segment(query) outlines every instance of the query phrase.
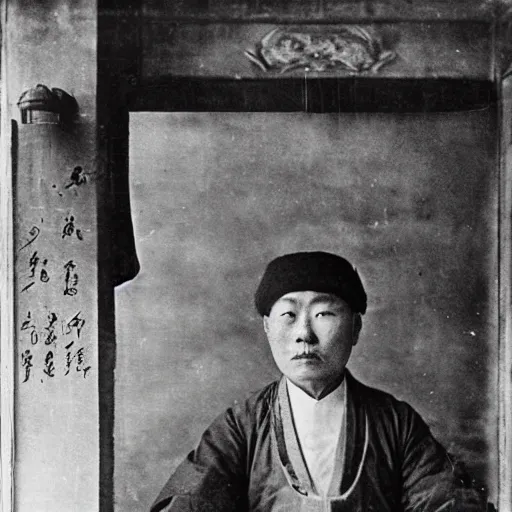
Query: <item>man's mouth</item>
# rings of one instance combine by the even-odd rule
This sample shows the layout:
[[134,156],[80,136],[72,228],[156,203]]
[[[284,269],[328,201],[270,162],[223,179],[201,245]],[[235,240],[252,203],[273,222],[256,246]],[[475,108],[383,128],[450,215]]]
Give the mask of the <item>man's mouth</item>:
[[319,356],[315,353],[300,353],[302,354],[298,354],[293,357],[292,360],[299,360],[303,359],[310,360],[321,360]]

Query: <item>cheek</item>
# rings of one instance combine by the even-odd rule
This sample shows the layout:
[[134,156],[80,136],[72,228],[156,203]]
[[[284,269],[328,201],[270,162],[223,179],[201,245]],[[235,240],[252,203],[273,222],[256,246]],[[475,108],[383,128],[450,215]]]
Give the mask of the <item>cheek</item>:
[[337,370],[338,369],[345,366],[350,358],[352,346],[351,344],[338,341],[339,342],[335,343],[334,342],[324,349],[324,353],[325,359],[330,367]]
[[346,322],[340,322],[334,321],[332,322],[318,322],[315,326],[315,331],[317,335],[327,341],[332,341],[338,343],[352,336],[351,326]]
[[268,342],[272,352],[275,352],[278,348],[278,342],[277,344],[276,339],[274,336],[272,332],[268,332],[267,335]]
[[290,356],[296,345],[290,341],[290,334],[288,329],[281,327],[269,330],[267,336],[270,348],[275,362],[281,371],[285,372],[290,362]]
[[284,322],[273,322],[268,325],[267,336],[270,340],[271,338],[273,342],[278,342],[286,339],[288,334],[291,330],[289,325]]
[[277,353],[282,350],[285,345],[284,341],[285,337],[284,333],[282,328],[274,326],[267,331],[267,336],[269,344],[273,353]]
[[333,354],[336,357],[342,358],[351,351],[353,338],[351,326],[345,324],[341,326],[332,326],[328,328],[325,328],[317,334],[321,343],[323,343],[327,350]]
[[275,363],[280,370],[284,373],[287,371],[290,356],[287,344],[283,343],[282,339],[277,337],[271,337],[269,333],[268,339],[271,352]]

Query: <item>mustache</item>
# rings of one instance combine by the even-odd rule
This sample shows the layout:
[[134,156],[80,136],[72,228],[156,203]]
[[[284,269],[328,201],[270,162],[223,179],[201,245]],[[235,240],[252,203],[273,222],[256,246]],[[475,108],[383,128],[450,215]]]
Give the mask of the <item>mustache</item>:
[[303,352],[301,353],[296,355],[292,357],[292,360],[308,359],[317,360],[321,360],[321,359],[316,353],[312,352]]

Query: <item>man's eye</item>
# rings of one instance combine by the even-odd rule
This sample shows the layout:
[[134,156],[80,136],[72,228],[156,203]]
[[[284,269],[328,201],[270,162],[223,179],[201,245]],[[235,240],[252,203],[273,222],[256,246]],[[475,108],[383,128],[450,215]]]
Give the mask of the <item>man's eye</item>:
[[291,318],[295,318],[295,313],[290,311],[289,311],[282,313],[281,316],[284,317]]
[[317,317],[331,316],[335,316],[335,313],[331,311],[322,311],[316,314]]

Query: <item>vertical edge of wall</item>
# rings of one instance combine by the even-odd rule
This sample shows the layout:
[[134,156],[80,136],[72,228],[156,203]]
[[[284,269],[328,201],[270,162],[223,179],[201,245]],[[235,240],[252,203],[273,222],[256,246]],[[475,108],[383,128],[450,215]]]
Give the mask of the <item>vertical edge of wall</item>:
[[14,374],[13,351],[14,315],[13,288],[14,284],[13,257],[13,236],[11,162],[11,125],[7,110],[7,96],[5,92],[5,82],[7,63],[7,53],[5,43],[5,26],[7,18],[7,0],[0,2],[0,21],[2,28],[1,55],[1,77],[4,90],[1,91],[0,122],[0,366],[0,480],[1,484],[0,493],[0,512],[11,512],[13,507],[12,498],[14,442]]
[[[114,290],[112,282],[113,263],[112,242],[115,227],[112,221],[114,201],[111,184],[110,154],[106,132],[106,126],[110,120],[109,103],[110,83],[103,72],[103,67],[109,68],[109,57],[102,58],[102,46],[109,44],[108,34],[103,30],[101,15],[99,12],[98,19],[98,63],[97,104],[102,106],[97,108],[98,135],[98,172],[101,177],[97,187],[98,261],[98,376],[99,406],[99,440],[100,444],[99,477],[100,481],[99,494],[99,511],[104,512],[112,512],[114,507],[114,395],[116,350],[115,345],[115,313]],[[97,8],[101,11],[101,5]]]
[[500,266],[499,285],[500,301],[499,330],[500,334],[499,347],[499,432],[498,430],[500,467],[499,482],[499,495],[498,510],[511,510],[512,504],[512,382],[511,378],[512,364],[512,348],[511,285],[512,273],[511,269],[512,253],[511,241],[512,183],[512,133],[511,129],[512,117],[512,77],[508,77],[501,82],[500,106],[501,114],[501,137],[500,160],[501,164],[500,181],[500,229],[499,236]]
[[[113,229],[111,217],[112,207],[112,197],[108,164],[108,152],[104,140],[100,140],[98,166],[98,171],[103,178],[98,182],[97,190],[98,260],[98,376],[99,408],[99,447],[100,451],[99,466],[99,512],[112,512],[114,508],[114,395],[116,353],[115,336],[115,314],[114,291],[112,283],[112,243]],[[99,119],[102,114],[98,112]]]
[[498,381],[499,398],[498,447],[499,453],[498,510],[504,512],[512,510],[512,328],[512,318],[511,314],[512,300],[511,292],[512,288],[512,172],[512,75],[505,78],[497,77],[499,108],[499,129],[500,137],[498,146],[500,167],[499,173],[499,232],[498,236],[499,250],[499,320],[499,356]]
[[99,134],[98,161],[99,171],[103,177],[97,189],[98,207],[98,318],[99,340],[98,350],[99,364],[100,458],[100,512],[110,512],[114,511],[115,489],[115,386],[116,354],[115,319],[115,300],[114,287],[132,279],[138,272],[139,266],[136,254],[130,207],[128,179],[129,95],[138,82],[140,61],[140,26],[141,0],[125,0],[121,6],[115,6],[108,0],[98,0],[97,119]]

